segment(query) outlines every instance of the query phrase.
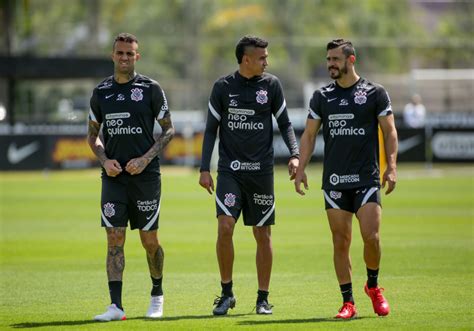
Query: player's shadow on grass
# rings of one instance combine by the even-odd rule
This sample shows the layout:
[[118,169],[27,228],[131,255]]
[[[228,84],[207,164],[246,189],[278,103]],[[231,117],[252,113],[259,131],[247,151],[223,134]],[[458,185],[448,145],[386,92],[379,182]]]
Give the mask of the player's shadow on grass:
[[141,318],[147,321],[153,322],[162,321],[174,321],[191,319],[219,319],[223,318],[228,319],[235,317],[239,317],[251,315],[250,313],[244,314],[246,313],[241,313],[243,314],[235,314],[223,316],[214,316],[209,314],[205,315],[190,315],[176,316],[164,317],[157,319]]
[[[93,324],[103,324],[104,322],[97,321],[91,320],[77,320],[73,321],[61,321],[39,322],[32,322],[18,323],[10,325],[13,328],[32,328],[43,327],[66,326],[71,326]],[[216,317],[207,313],[206,315],[192,315],[176,316],[164,317],[157,319],[153,319],[142,317],[137,317],[127,318],[127,320],[141,320],[149,322],[171,321],[201,319],[224,318],[240,317],[250,315],[248,314],[234,314],[223,317]]]
[[350,320],[344,320],[332,318],[318,318],[314,318],[300,319],[294,319],[264,320],[240,321],[236,323],[239,325],[255,325],[278,324],[287,324],[310,323],[331,322],[340,323],[345,323],[358,320],[368,318],[366,317],[358,317],[354,319]]
[[13,328],[35,328],[39,327],[56,326],[69,326],[84,325],[89,324],[104,323],[92,320],[76,320],[74,321],[62,321],[40,322],[30,322],[18,323],[10,325]]

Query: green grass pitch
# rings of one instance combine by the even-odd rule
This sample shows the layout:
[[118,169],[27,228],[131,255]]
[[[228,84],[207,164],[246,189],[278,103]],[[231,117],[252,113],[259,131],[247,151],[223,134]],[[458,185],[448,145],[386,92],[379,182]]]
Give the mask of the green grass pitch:
[[256,297],[255,243],[250,229],[238,222],[234,237],[235,252],[234,285],[238,306],[226,317],[214,318],[211,314],[213,298],[220,292],[218,269],[215,254],[216,227],[214,199],[198,186],[198,171],[163,167],[162,172],[163,190],[160,223],[160,239],[165,251],[164,289],[165,295],[164,317],[160,320],[143,319],[149,300],[150,283],[145,256],[136,231],[127,231],[123,300],[128,320],[123,322],[99,323],[92,321],[93,316],[104,311],[109,302],[105,265],[106,242],[105,231],[100,228],[99,209],[100,187],[99,170],[51,172],[0,172],[0,329],[69,330],[231,330],[399,329],[420,330],[473,329],[473,273],[474,165],[440,165],[428,170],[422,165],[400,164],[396,192],[383,198],[381,285],[392,308],[391,314],[384,318],[375,316],[368,298],[362,291],[366,277],[362,254],[362,245],[356,219],[353,230],[352,256],[354,294],[360,318],[346,322],[332,320],[342,302],[332,263],[332,246],[320,188],[321,168],[313,165],[307,171],[310,181],[310,190],[304,198],[296,194],[284,168],[277,168],[275,179],[277,224],[273,228],[274,262],[269,301],[275,306],[272,316],[257,316],[253,310]]

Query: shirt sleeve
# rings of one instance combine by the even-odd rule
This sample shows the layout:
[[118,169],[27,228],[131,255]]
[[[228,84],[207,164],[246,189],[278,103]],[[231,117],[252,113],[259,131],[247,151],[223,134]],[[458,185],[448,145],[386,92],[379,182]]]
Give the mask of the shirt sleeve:
[[155,118],[158,120],[163,119],[168,112],[169,114],[169,109],[167,99],[164,91],[158,83],[152,85],[152,101],[151,99],[153,113]]
[[219,89],[216,83],[214,85],[208,105],[207,119],[203,142],[202,151],[201,164],[200,171],[210,171],[210,163],[219,125],[220,125],[222,109],[220,100],[219,95]]
[[311,99],[310,100],[308,112],[308,118],[311,119],[320,120],[322,119],[322,115],[321,108],[319,107],[321,95],[320,95],[319,91],[315,91]]
[[386,90],[381,86],[377,88],[376,97],[376,106],[377,116],[385,116],[389,115],[393,113],[390,98]]
[[97,89],[94,89],[90,101],[90,105],[89,120],[99,123],[102,123],[102,115],[100,111],[100,106],[99,106]]
[[299,157],[299,150],[295,134],[290,120],[288,114],[281,84],[279,80],[275,80],[275,90],[274,101],[272,104],[272,112],[277,122],[280,132],[285,143],[290,153],[291,157]]

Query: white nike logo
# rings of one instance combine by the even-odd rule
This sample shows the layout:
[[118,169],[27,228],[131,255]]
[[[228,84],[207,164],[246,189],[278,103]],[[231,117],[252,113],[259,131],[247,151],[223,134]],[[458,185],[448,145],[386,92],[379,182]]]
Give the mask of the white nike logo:
[[398,142],[398,151],[400,154],[405,152],[423,142],[421,141],[423,140],[421,135],[417,135],[403,140]]
[[153,217],[154,214],[149,215],[151,216],[146,216],[147,221],[148,220],[152,217]]
[[8,161],[12,164],[16,164],[27,158],[29,156],[34,153],[39,149],[40,145],[38,141],[37,141],[30,143],[20,148],[18,148],[15,142],[12,142],[9,146],[7,153],[7,157]]
[[337,96],[336,98],[328,99],[327,101],[328,103],[333,101],[337,99]]
[[105,96],[105,99],[108,99],[114,95],[115,94],[112,94]]
[[267,209],[262,211],[262,214],[264,214],[272,207],[267,208]]
[[240,95],[238,94],[229,94],[229,97],[233,98],[231,97],[236,97]]

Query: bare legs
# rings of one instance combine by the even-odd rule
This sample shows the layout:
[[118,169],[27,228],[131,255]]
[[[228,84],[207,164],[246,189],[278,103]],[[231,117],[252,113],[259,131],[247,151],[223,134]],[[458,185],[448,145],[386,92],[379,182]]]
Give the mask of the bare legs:
[[107,244],[108,248],[107,253],[106,270],[107,268],[108,281],[122,281],[124,266],[125,268],[124,248],[126,229],[125,227],[119,227],[117,228],[106,228],[107,238]]
[[[339,284],[346,284],[351,282],[351,262],[349,252],[352,236],[352,213],[343,210],[335,209],[328,209],[327,214],[332,234],[334,253],[334,265]],[[364,258],[367,268],[375,270],[379,268],[381,254],[379,233],[381,218],[381,207],[375,203],[367,203],[358,210],[356,214],[358,219],[361,233],[364,244]]]
[[140,236],[142,244],[146,251],[147,260],[151,277],[155,279],[159,279],[163,277],[164,254],[162,246],[159,243],[157,232],[156,230],[150,231],[144,231],[140,230]]
[[[222,283],[229,283],[232,279],[234,256],[233,235],[235,224],[235,219],[232,217],[224,215],[218,215],[218,235],[216,247],[217,256]],[[271,226],[257,227],[253,226],[253,233],[257,244],[256,257],[256,261],[258,280],[258,285],[260,290],[268,291],[269,287],[272,265],[273,251],[272,253],[271,230]]]

